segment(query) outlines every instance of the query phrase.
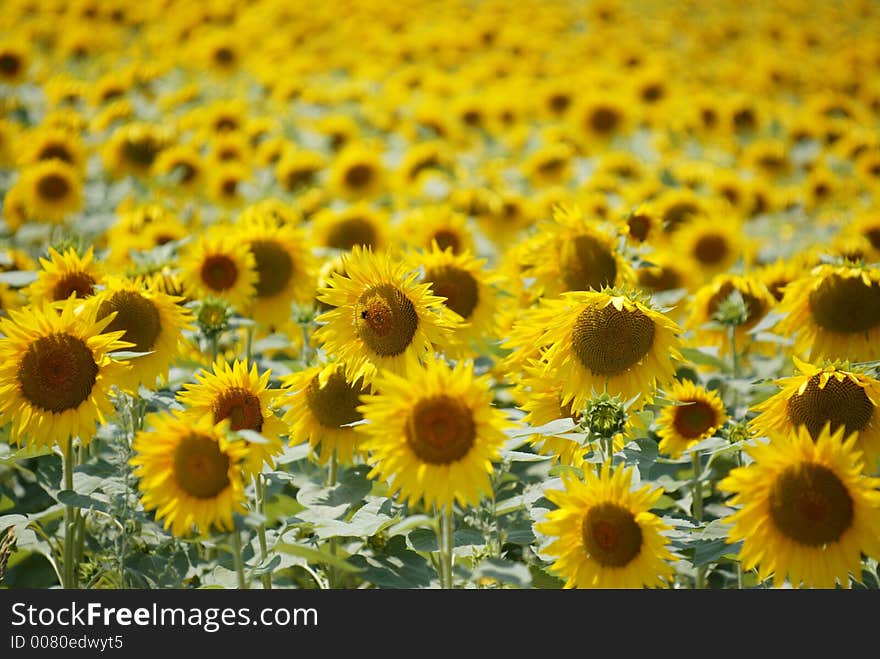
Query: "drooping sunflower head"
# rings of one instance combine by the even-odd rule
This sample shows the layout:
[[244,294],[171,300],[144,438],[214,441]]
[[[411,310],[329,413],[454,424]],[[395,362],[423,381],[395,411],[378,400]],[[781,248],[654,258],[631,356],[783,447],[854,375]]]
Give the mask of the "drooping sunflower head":
[[201,237],[181,256],[181,267],[187,294],[195,300],[209,296],[221,298],[237,309],[246,309],[255,295],[258,278],[254,256],[245,244],[235,232],[222,232],[218,230]]
[[281,435],[287,433],[287,425],[275,414],[278,392],[269,388],[271,370],[259,375],[256,364],[252,364],[249,370],[247,361],[235,361],[232,365],[219,358],[214,364],[210,373],[196,374],[197,383],[184,384],[178,398],[188,411],[196,416],[209,415],[213,423],[228,422],[230,431],[246,430],[260,434],[265,439],[264,443],[246,441],[243,468],[246,477],[258,474],[264,464],[274,468],[274,457],[282,451]]
[[542,552],[554,559],[551,569],[566,580],[565,588],[635,588],[668,586],[674,574],[670,561],[675,558],[668,548],[668,540],[661,533],[669,528],[650,510],[662,493],[660,489],[651,490],[648,484],[633,490],[633,470],[619,467],[613,470],[607,462],[597,475],[592,469],[585,469],[583,482],[572,478],[563,479],[564,491],[549,490],[544,495],[559,508],[548,513],[544,522],[535,525],[536,531],[553,539]]
[[340,464],[352,464],[356,458],[366,456],[362,446],[363,435],[356,432],[353,424],[362,421],[363,416],[359,408],[362,396],[370,393],[370,388],[364,385],[361,378],[352,383],[346,378],[344,364],[333,363],[323,366],[317,366],[285,376],[281,381],[290,393],[289,408],[284,418],[290,429],[291,442],[309,441],[312,453],[320,464],[326,464],[334,455]]
[[52,247],[49,247],[48,254],[49,258],[40,258],[41,269],[37,273],[37,279],[26,290],[29,299],[34,303],[63,301],[72,296],[81,299],[90,297],[94,294],[97,286],[103,283],[104,277],[103,269],[94,261],[94,250],[90,247],[82,256],[71,246],[62,255]]
[[837,362],[821,366],[804,362],[794,357],[799,374],[776,381],[783,389],[752,409],[761,413],[750,423],[754,430],[761,435],[772,437],[786,436],[804,427],[814,440],[820,437],[826,425],[830,425],[831,434],[843,427],[846,436],[858,434],[857,446],[864,455],[867,473],[875,473],[880,452],[880,380],[857,369]]
[[595,392],[621,396],[627,400],[639,395],[642,404],[650,400],[653,387],[671,381],[674,370],[673,360],[679,358],[678,326],[663,314],[653,309],[633,294],[609,292],[564,293],[561,299],[547,302],[547,313],[551,316],[540,342],[550,345],[543,357],[547,376],[563,383],[563,403],[572,401],[575,408],[581,407]]
[[666,398],[673,403],[663,408],[658,421],[658,434],[661,440],[659,446],[660,451],[674,458],[680,457],[683,452],[700,441],[714,435],[726,423],[727,415],[723,403],[717,391],[709,390],[688,380],[675,382],[666,392]]
[[374,384],[377,393],[364,397],[364,404],[359,408],[366,422],[356,428],[367,435],[366,449],[370,451],[371,477],[388,482],[392,491],[412,505],[423,502],[426,508],[451,506],[456,502],[463,506],[478,504],[482,495],[490,490],[489,475],[492,470],[491,461],[498,459],[507,422],[503,413],[492,406],[492,396],[487,377],[474,378],[472,365],[461,362],[450,368],[442,359],[429,359],[424,366],[412,371],[406,379],[385,371]]
[[258,323],[279,325],[290,319],[292,302],[304,303],[313,298],[315,290],[315,265],[307,238],[303,231],[291,225],[279,225],[268,213],[252,213],[243,216],[239,223],[239,228],[250,252],[253,256],[257,278],[252,308],[250,314]]
[[542,224],[538,231],[528,242],[522,254],[522,265],[529,268],[529,275],[535,278],[536,292],[550,296],[567,291],[587,291],[633,283],[635,279],[631,266],[619,249],[615,237],[596,228],[578,208],[557,207],[552,222]]
[[113,410],[109,389],[120,382],[128,366],[111,358],[110,353],[129,348],[131,344],[122,341],[120,332],[105,332],[111,318],[95,321],[93,314],[80,309],[77,300],[68,299],[56,306],[46,302],[19,310],[10,310],[7,317],[0,319],[0,412],[2,422],[11,422],[10,441],[28,446],[51,447],[55,442],[65,451],[68,438],[79,437],[83,446],[90,441],[97,423],[103,423]]
[[95,305],[95,317],[99,321],[114,315],[104,332],[123,332],[122,340],[132,345],[126,351],[142,353],[150,353],[130,360],[131,366],[121,386],[137,391],[137,387],[142,383],[148,387],[154,387],[157,378],[167,379],[169,366],[179,353],[184,329],[188,329],[192,320],[190,311],[178,303],[180,298],[170,296],[156,289],[145,286],[144,282],[113,277],[106,279],[104,288],[90,302]]
[[753,460],[748,466],[736,468],[719,484],[719,488],[733,494],[730,504],[739,509],[726,520],[733,523],[727,542],[743,541],[740,557],[745,571],[757,568],[759,578],[763,580],[773,577],[773,584],[779,588],[787,580],[795,587],[834,588],[836,583],[849,588],[851,578],[861,581],[861,554],[876,556],[880,548],[880,479],[862,475],[863,457],[856,447],[857,438],[854,434],[845,439],[843,426],[832,434],[826,426],[815,441],[804,426],[797,431],[768,444],[760,443],[746,449]]
[[82,182],[76,170],[65,162],[54,159],[39,162],[23,171],[20,181],[23,197],[22,201],[30,219],[51,223],[63,223],[69,215],[81,209],[83,204]]
[[235,440],[229,436],[226,422],[215,424],[211,415],[195,416],[176,412],[172,414],[154,414],[146,420],[150,430],[138,432],[131,446],[135,454],[131,461],[141,494],[141,500],[146,510],[155,510],[157,519],[177,537],[188,537],[194,532],[207,536],[212,530],[229,531],[234,528],[233,513],[245,513],[245,497],[242,467],[247,451],[244,442]]
[[315,340],[323,343],[325,351],[346,364],[348,379],[355,380],[362,377],[369,383],[379,369],[387,369],[395,373],[403,373],[436,350],[451,346],[455,330],[462,322],[445,309],[442,298],[433,294],[429,284],[416,284],[418,273],[408,270],[405,264],[394,260],[386,254],[378,254],[356,247],[343,261],[344,274],[331,273],[327,286],[319,289],[318,299],[335,308],[316,319],[325,324],[315,332]]
[[780,313],[788,314],[777,324],[777,331],[784,336],[796,335],[795,351],[800,354],[807,353],[810,361],[824,358],[864,361],[880,358],[880,269],[870,266],[836,266],[827,264],[818,266],[807,275],[789,284],[779,308]]

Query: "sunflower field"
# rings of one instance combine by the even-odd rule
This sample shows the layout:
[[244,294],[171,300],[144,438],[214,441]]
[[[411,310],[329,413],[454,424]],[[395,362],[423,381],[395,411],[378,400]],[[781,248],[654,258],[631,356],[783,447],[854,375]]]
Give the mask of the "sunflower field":
[[0,588],[111,589],[880,588],[880,4],[871,0],[594,0],[327,0],[3,0],[0,26]]

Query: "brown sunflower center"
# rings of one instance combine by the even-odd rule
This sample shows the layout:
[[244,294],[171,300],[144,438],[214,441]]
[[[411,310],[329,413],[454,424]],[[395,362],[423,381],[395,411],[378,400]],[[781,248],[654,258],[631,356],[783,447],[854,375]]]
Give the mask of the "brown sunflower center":
[[238,268],[234,261],[228,256],[220,254],[207,256],[204,261],[201,268],[200,274],[202,282],[209,288],[216,291],[223,291],[232,288],[238,279]]
[[71,294],[75,293],[77,298],[84,298],[92,295],[96,281],[88,274],[81,271],[76,271],[65,274],[54,286],[52,292],[52,296],[54,301],[66,300]]
[[236,62],[237,58],[235,51],[231,48],[226,46],[222,46],[213,51],[213,59],[218,65],[225,68],[231,66]]
[[607,246],[593,236],[581,235],[574,239],[563,255],[561,268],[563,281],[567,290],[573,291],[594,289],[599,290],[604,287],[614,285],[617,274],[617,265],[613,255]]
[[130,162],[141,168],[149,168],[154,161],[160,150],[159,144],[151,138],[147,138],[127,140],[122,144],[122,152],[125,159]]
[[299,168],[290,170],[284,178],[285,184],[288,190],[293,191],[301,187],[311,185],[316,181],[317,169],[309,167],[307,168]]
[[374,352],[382,356],[390,357],[403,353],[410,345],[418,327],[419,318],[412,302],[402,291],[390,284],[381,284],[370,288],[361,295],[355,307],[356,330],[359,338]]
[[718,311],[719,307],[735,290],[739,291],[747,311],[746,319],[742,326],[747,328],[756,324],[765,314],[767,309],[764,301],[745,290],[739,289],[730,281],[726,281],[721,285],[716,293],[714,293],[707,303],[707,307],[710,318]]
[[175,450],[173,460],[173,472],[175,481],[187,494],[200,499],[210,499],[219,495],[230,483],[228,474],[230,457],[222,451],[217,441],[207,436],[196,434],[192,434],[182,439]]
[[596,375],[613,376],[623,372],[638,363],[650,351],[654,341],[655,329],[653,321],[639,309],[627,310],[617,310],[611,303],[603,307],[588,307],[581,312],[575,323],[572,336],[572,350],[582,365]]
[[588,119],[589,125],[593,132],[601,134],[607,134],[613,132],[617,127],[620,122],[620,115],[613,108],[601,106],[594,109],[589,115]]
[[161,320],[158,310],[153,302],[134,291],[120,291],[115,293],[107,300],[101,303],[97,313],[98,319],[103,319],[113,312],[117,312],[116,316],[103,332],[124,331],[123,340],[134,344],[133,351],[139,352],[151,351],[161,331]]
[[639,285],[654,291],[665,291],[680,288],[682,287],[682,278],[680,272],[671,267],[664,266],[642,267],[637,272],[637,277]]
[[571,103],[571,98],[568,94],[557,93],[550,96],[548,104],[552,112],[559,115],[567,110]]
[[67,147],[62,144],[53,142],[46,145],[39,151],[38,160],[42,161],[46,160],[57,159],[69,164],[73,164],[73,157]]
[[184,160],[178,160],[173,163],[171,170],[179,172],[179,183],[186,184],[194,180],[197,174],[197,169],[191,162]]
[[726,239],[722,235],[716,234],[707,234],[699,238],[696,242],[693,248],[693,255],[699,262],[705,265],[716,265],[724,261],[729,253],[730,248]]
[[0,72],[7,76],[16,76],[21,69],[22,65],[21,57],[13,53],[6,52],[4,53],[0,53]]
[[293,262],[288,252],[278,242],[271,240],[257,240],[250,243],[250,250],[254,255],[258,277],[256,288],[257,297],[264,298],[275,296],[282,291],[290,280],[293,273]]
[[38,339],[30,344],[18,367],[17,377],[21,393],[32,405],[47,412],[58,413],[77,408],[89,398],[96,381],[99,370],[92,351],[82,339],[63,333],[55,333]]
[[769,282],[767,286],[769,291],[777,301],[781,301],[784,296],[784,288],[792,281],[787,278],[779,278]]
[[432,289],[435,294],[446,298],[446,306],[466,320],[470,317],[479,302],[479,293],[476,279],[468,272],[459,268],[448,266],[444,266],[426,271],[425,279],[432,283]]
[[606,502],[592,506],[584,517],[582,523],[582,536],[585,549],[589,556],[605,568],[620,568],[626,566],[640,554],[643,541],[642,531],[632,512],[617,504],[610,502]]
[[868,240],[874,249],[880,250],[880,227],[873,227],[865,230],[863,234]]
[[357,245],[369,247],[374,247],[377,240],[375,228],[372,223],[365,219],[356,217],[339,221],[330,229],[326,241],[327,247],[343,250],[350,250]]
[[474,444],[476,437],[476,429],[471,409],[460,398],[442,394],[433,397],[420,400],[411,411],[406,427],[406,437],[408,445],[421,461],[436,465],[443,465],[455,462],[467,455]]
[[553,177],[560,175],[563,171],[567,163],[566,159],[551,157],[539,163],[537,169],[542,176]]
[[868,286],[860,277],[844,277],[834,274],[824,279],[809,297],[809,307],[816,325],[836,333],[848,334],[866,332],[880,324],[880,284],[873,282]]
[[647,239],[652,223],[650,217],[642,214],[634,214],[627,220],[629,235],[640,242],[642,242]]
[[853,501],[846,487],[837,475],[825,466],[811,463],[803,463],[788,468],[777,478],[770,491],[769,500],[770,517],[778,530],[786,536],[803,545],[818,547],[837,541],[852,525],[854,514]]
[[360,396],[367,393],[360,379],[353,385],[348,382],[343,373],[337,371],[330,376],[322,388],[317,376],[312,379],[306,390],[306,402],[311,412],[322,426],[335,429],[362,420],[364,416],[356,409],[360,404]]
[[37,185],[37,193],[41,199],[50,202],[57,202],[67,197],[71,190],[70,184],[65,176],[55,173],[49,173],[39,178]]
[[369,186],[374,177],[374,170],[369,164],[363,163],[356,163],[347,169],[344,175],[344,179],[346,186],[356,189],[361,189]]
[[665,229],[669,231],[673,231],[683,222],[687,221],[699,212],[699,208],[692,202],[688,201],[680,201],[670,205],[665,211],[663,215],[663,221]]
[[683,437],[687,439],[695,439],[701,437],[718,423],[715,409],[707,402],[700,400],[693,400],[689,401],[681,401],[689,404],[676,406],[673,424],[676,431]]
[[261,433],[264,419],[259,398],[251,392],[241,387],[234,387],[224,391],[213,403],[214,423],[227,419],[230,421],[230,429],[234,431],[241,430],[250,430]]
[[433,239],[437,244],[440,249],[444,251],[450,249],[454,254],[458,254],[461,250],[461,242],[458,234],[450,229],[440,229],[433,234]]
[[832,377],[823,388],[819,389],[820,375],[816,374],[810,377],[802,394],[795,393],[787,400],[787,412],[789,420],[796,426],[805,425],[814,440],[818,438],[824,425],[830,421],[832,432],[844,425],[846,435],[865,429],[874,414],[874,406],[861,386],[847,377],[840,381]]
[[231,198],[237,196],[238,185],[239,181],[234,178],[228,178],[223,181],[220,187],[221,188],[221,192],[224,197]]

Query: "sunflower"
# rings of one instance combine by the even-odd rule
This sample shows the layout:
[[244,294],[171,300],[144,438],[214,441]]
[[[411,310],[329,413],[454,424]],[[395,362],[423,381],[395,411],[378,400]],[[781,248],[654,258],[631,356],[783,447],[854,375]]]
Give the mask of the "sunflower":
[[710,391],[688,380],[675,382],[664,394],[673,404],[664,407],[658,419],[659,451],[676,459],[686,450],[700,441],[713,436],[726,423],[727,415],[723,403],[717,391]]
[[[735,327],[736,349],[741,352],[745,346],[755,340],[749,332],[776,306],[776,301],[762,281],[753,276],[744,276],[719,274],[708,283],[697,290],[690,302],[689,314],[684,327],[695,331],[694,342],[701,345],[719,346],[721,356],[730,353],[729,334],[726,328],[710,325],[724,302],[737,291],[741,297],[746,311],[743,321]],[[767,347],[762,344],[755,344],[759,348]]]
[[328,185],[338,195],[347,199],[367,199],[376,196],[384,187],[384,171],[380,157],[375,148],[371,148],[367,145],[354,144],[342,150],[332,164],[329,175]]
[[131,367],[120,386],[136,391],[141,383],[153,389],[157,377],[167,381],[169,367],[179,352],[184,329],[190,329],[191,315],[189,310],[179,304],[180,298],[170,296],[158,290],[145,287],[141,283],[116,277],[106,279],[104,288],[90,300],[96,307],[95,317],[99,321],[115,313],[105,332],[123,331],[122,340],[132,345],[128,351],[151,353],[131,360]]
[[240,220],[239,225],[245,244],[253,256],[257,275],[253,303],[249,314],[256,322],[271,325],[283,324],[290,318],[292,302],[305,303],[313,297],[315,289],[314,261],[304,232],[290,225],[279,225],[271,214],[264,212],[247,214],[247,219]]
[[875,212],[864,214],[860,216],[847,227],[847,232],[857,235],[863,236],[871,245],[872,251],[870,260],[875,261],[880,260],[880,213]]
[[673,359],[680,359],[677,324],[631,295],[612,291],[598,292],[564,293],[560,299],[547,302],[545,312],[550,317],[538,345],[549,345],[544,357],[546,375],[563,384],[562,404],[572,403],[574,409],[579,408],[596,393],[606,391],[612,395],[619,395],[628,400],[640,394],[642,403],[650,401],[652,387],[671,381],[674,371]]
[[22,306],[22,299],[20,294],[17,290],[12,288],[5,283],[0,282],[0,315],[8,315],[8,311],[11,309],[17,309]]
[[446,205],[415,208],[405,216],[398,229],[398,236],[401,241],[416,248],[429,249],[435,241],[441,250],[451,249],[452,253],[457,255],[466,251],[475,252],[474,230],[468,225],[468,218],[463,214]]
[[299,149],[285,152],[279,159],[275,168],[275,178],[286,191],[295,193],[318,184],[318,179],[320,174],[326,166],[326,159],[320,152]]
[[843,426],[846,437],[854,433],[858,435],[857,448],[864,454],[868,471],[872,474],[880,456],[880,380],[856,369],[850,370],[844,365],[833,363],[822,367],[793,358],[799,374],[778,380],[782,390],[752,409],[760,413],[750,424],[759,435],[772,437],[792,434],[801,426],[805,427],[812,438],[818,438],[824,426],[830,423],[831,434]]
[[208,196],[218,205],[228,208],[235,208],[243,204],[242,184],[250,179],[252,173],[248,168],[237,162],[231,161],[217,165],[211,169],[208,184]]
[[132,252],[147,251],[157,246],[184,239],[189,233],[187,228],[172,211],[158,204],[145,204],[118,211],[118,221],[106,231],[106,243],[112,248],[107,261],[116,267],[132,265]]
[[20,140],[22,151],[19,162],[24,167],[52,160],[58,160],[72,167],[79,177],[85,174],[87,157],[86,149],[77,134],[70,129],[64,128],[42,127],[33,131],[24,139]]
[[29,64],[28,49],[26,43],[7,42],[0,44],[0,82],[12,85],[17,84],[25,80]]
[[164,127],[141,122],[132,122],[116,129],[104,145],[102,153],[105,168],[114,177],[121,178],[128,175],[145,176],[149,175],[156,159],[162,150],[172,143],[172,132]]
[[27,297],[34,303],[61,301],[68,299],[72,295],[77,298],[87,298],[94,294],[96,286],[103,283],[104,275],[103,270],[94,260],[94,251],[92,247],[81,257],[73,247],[67,249],[63,255],[56,251],[53,247],[49,247],[48,252],[49,258],[40,258],[41,269],[37,273],[37,279],[26,290]]
[[414,370],[405,378],[386,371],[374,382],[378,393],[364,397],[364,403],[359,409],[367,423],[356,427],[368,437],[365,447],[370,453],[371,470],[367,476],[389,482],[393,492],[413,506],[422,500],[426,508],[451,507],[455,501],[463,506],[478,505],[481,495],[491,491],[489,477],[492,472],[492,461],[497,460],[506,436],[504,430],[508,424],[503,412],[493,407],[488,375],[474,378],[472,365],[461,361],[451,368],[442,359],[426,360],[425,367]]
[[156,157],[152,165],[152,176],[160,178],[176,190],[194,193],[200,190],[205,177],[206,166],[202,157],[197,148],[190,144],[173,145],[162,150]]
[[290,428],[291,443],[309,442],[313,454],[317,451],[317,461],[322,464],[328,463],[334,454],[340,464],[352,464],[356,458],[366,456],[362,446],[363,435],[356,432],[352,425],[364,419],[358,408],[362,397],[371,391],[359,378],[353,383],[346,378],[344,365],[337,362],[322,366],[316,366],[284,377],[281,382],[290,393],[290,408],[283,418]]
[[351,382],[361,378],[368,384],[381,368],[400,374],[418,366],[419,359],[451,345],[460,321],[446,310],[441,297],[433,295],[429,284],[416,284],[418,273],[408,271],[405,264],[392,261],[388,255],[375,254],[370,250],[355,246],[342,262],[345,274],[331,273],[327,286],[319,289],[318,299],[336,308],[320,316],[317,320],[326,324],[314,333],[315,340],[323,343],[325,351],[346,364],[346,375]]
[[785,336],[795,335],[795,351],[800,354],[808,352],[808,359],[812,361],[825,358],[866,361],[880,358],[880,269],[868,266],[838,266],[825,264],[816,267],[807,275],[789,284],[779,308],[780,313],[788,314],[776,325],[776,331]]
[[629,123],[627,106],[624,102],[607,93],[592,95],[579,103],[577,108],[571,112],[570,118],[574,123],[574,132],[581,136],[585,148],[589,148],[597,142],[607,141],[625,132]]
[[456,256],[449,247],[442,251],[435,243],[430,250],[412,254],[409,259],[412,265],[423,270],[422,282],[429,283],[434,294],[445,298],[444,305],[465,322],[456,333],[464,344],[474,341],[484,345],[494,337],[495,301],[497,295],[492,286],[497,281],[497,277],[490,277],[485,270],[485,261],[476,258],[467,251]]
[[607,233],[595,228],[595,222],[588,221],[578,208],[557,207],[553,221],[540,224],[537,233],[524,245],[521,263],[535,280],[535,293],[551,296],[567,291],[581,291],[595,290],[634,282],[635,278],[631,266],[617,248],[616,239]]
[[364,201],[339,210],[327,208],[316,213],[312,219],[312,230],[316,244],[326,248],[348,251],[357,246],[379,251],[385,248],[388,243],[388,217],[385,211],[370,206]]
[[63,223],[68,216],[82,208],[84,199],[81,181],[76,170],[71,166],[57,159],[50,159],[29,167],[22,172],[20,183],[22,187],[23,202],[30,219],[57,224]]
[[261,434],[267,443],[247,442],[243,465],[244,475],[248,478],[261,472],[264,463],[274,469],[274,457],[282,451],[281,435],[287,434],[287,425],[275,415],[274,410],[279,391],[269,389],[271,370],[259,375],[256,364],[252,364],[249,371],[247,361],[236,360],[232,365],[219,358],[213,365],[211,373],[196,373],[197,383],[186,383],[177,397],[189,412],[198,417],[205,415],[211,416],[215,424],[228,419],[230,431],[248,430]]
[[754,272],[755,276],[763,282],[776,301],[780,302],[783,298],[786,286],[804,274],[804,264],[800,263],[800,259],[791,259],[785,260],[779,259],[771,263],[769,263],[760,267]]
[[862,475],[862,457],[856,448],[857,438],[854,434],[845,439],[843,426],[832,434],[826,426],[814,441],[806,427],[769,444],[760,443],[745,449],[755,462],[733,470],[719,484],[719,489],[735,494],[729,503],[740,508],[724,521],[732,523],[727,542],[743,541],[740,557],[744,570],[757,569],[761,581],[773,576],[774,586],[782,586],[787,578],[794,587],[835,588],[835,581],[845,587],[850,587],[850,576],[861,580],[861,553],[876,558],[880,556],[880,479]]
[[527,180],[536,187],[554,185],[564,185],[571,178],[573,154],[572,148],[566,143],[551,143],[536,150],[528,157],[522,167]]
[[186,294],[193,299],[200,299],[207,296],[213,296],[221,298],[238,310],[247,309],[255,295],[258,278],[254,256],[238,235],[233,232],[222,232],[217,230],[201,238],[184,253],[180,263],[186,287]]
[[222,531],[234,530],[233,513],[246,513],[243,475],[241,465],[248,452],[244,442],[232,441],[226,433],[227,423],[215,424],[210,414],[197,417],[176,412],[172,414],[153,414],[146,419],[151,430],[139,432],[132,443],[134,454],[130,462],[142,493],[141,502],[146,510],[155,510],[157,519],[177,537],[188,537],[194,529],[204,536],[214,527]]
[[713,217],[692,221],[677,231],[674,240],[675,250],[690,262],[705,278],[726,271],[739,259],[746,256],[741,227],[730,218],[723,221]]
[[97,423],[104,423],[113,412],[109,389],[123,377],[128,365],[111,359],[110,352],[127,349],[131,345],[121,340],[122,332],[103,333],[112,318],[95,321],[91,314],[80,311],[78,301],[67,299],[57,310],[47,302],[20,310],[10,310],[7,317],[0,319],[0,415],[3,423],[11,421],[10,442],[50,448],[56,442],[65,451],[67,439],[78,436],[84,445],[89,442]]
[[669,562],[675,558],[667,547],[669,540],[661,534],[670,529],[650,509],[662,495],[662,489],[651,490],[650,484],[633,490],[633,468],[618,468],[612,472],[611,464],[605,463],[598,474],[585,468],[583,481],[563,475],[564,491],[548,490],[544,495],[559,507],[547,514],[545,521],[535,525],[536,531],[556,539],[545,548],[545,553],[556,558],[550,569],[566,579],[565,588],[629,588],[662,587],[671,582],[674,572]]

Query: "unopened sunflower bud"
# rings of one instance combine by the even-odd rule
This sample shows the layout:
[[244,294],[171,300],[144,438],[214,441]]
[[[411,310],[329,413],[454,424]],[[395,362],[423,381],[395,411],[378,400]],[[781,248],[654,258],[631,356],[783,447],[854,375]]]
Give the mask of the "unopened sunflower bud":
[[231,313],[231,309],[224,301],[214,298],[205,298],[198,307],[197,320],[199,328],[206,338],[212,338],[217,336],[228,329]]
[[588,432],[593,435],[604,438],[610,438],[624,431],[627,419],[625,402],[618,396],[611,396],[606,392],[587,402],[582,413],[580,425]]
[[738,289],[734,289],[726,298],[719,303],[712,318],[723,325],[736,326],[744,324],[749,318],[749,309],[744,299],[742,294]]

